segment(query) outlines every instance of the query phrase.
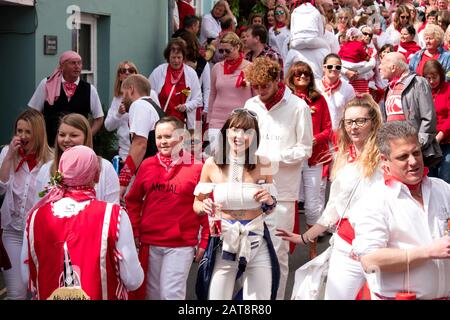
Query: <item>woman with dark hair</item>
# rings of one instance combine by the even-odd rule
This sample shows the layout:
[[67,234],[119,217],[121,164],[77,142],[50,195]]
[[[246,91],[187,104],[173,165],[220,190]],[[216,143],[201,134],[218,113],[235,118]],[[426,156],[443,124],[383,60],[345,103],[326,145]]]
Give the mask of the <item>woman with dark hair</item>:
[[[286,84],[294,93],[305,101],[310,108],[312,120],[313,132],[313,148],[311,158],[304,162],[300,184],[304,188],[300,188],[303,193],[304,197],[306,221],[308,228],[315,224],[321,215],[324,205],[321,195],[321,187],[323,167],[331,161],[331,154],[329,150],[329,144],[332,131],[331,121],[327,103],[325,99],[315,87],[314,75],[310,66],[306,63],[300,61],[293,64],[289,70],[285,80]],[[317,249],[316,242],[311,243],[309,256],[312,260],[317,254]]]
[[199,80],[197,74],[194,69],[184,63],[186,59],[187,50],[185,41],[180,38],[175,38],[170,40],[164,51],[164,56],[167,62],[160,65],[150,74],[149,79],[152,88],[158,95],[160,105],[167,116],[175,116],[187,125],[187,129],[194,129],[196,113],[196,108],[202,105],[202,97]]
[[445,73],[441,64],[436,60],[430,60],[425,63],[423,70],[423,75],[428,81],[432,90],[432,94],[436,112],[437,122],[437,132],[436,139],[438,142],[442,151],[443,159],[441,163],[436,168],[430,168],[430,174],[433,176],[438,177],[450,184],[450,84],[445,81]]
[[235,280],[238,274],[242,274],[243,284],[242,299],[266,300],[275,298],[278,287],[277,270],[279,276],[278,261],[269,234],[267,227],[264,222],[265,214],[269,214],[276,205],[276,201],[274,197],[275,189],[272,183],[271,163],[266,159],[262,159],[255,154],[259,144],[260,137],[256,113],[245,109],[235,109],[220,130],[220,141],[216,155],[207,159],[202,170],[200,181],[195,190],[194,211],[201,216],[206,214],[212,218],[219,218],[220,229],[215,230],[223,242],[215,257],[215,262],[209,287],[208,299],[215,300],[232,300],[235,287]]
[[411,57],[411,56],[421,49],[420,47],[414,40],[416,33],[416,31],[412,25],[403,26],[400,32],[400,43],[398,49],[396,51],[402,53],[405,57],[408,64]]

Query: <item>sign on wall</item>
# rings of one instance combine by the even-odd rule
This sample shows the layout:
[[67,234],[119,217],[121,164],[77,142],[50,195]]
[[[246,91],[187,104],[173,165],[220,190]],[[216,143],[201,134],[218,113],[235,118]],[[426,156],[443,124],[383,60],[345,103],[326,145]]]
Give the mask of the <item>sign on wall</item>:
[[57,36],[51,35],[44,35],[44,55],[56,55],[57,53]]

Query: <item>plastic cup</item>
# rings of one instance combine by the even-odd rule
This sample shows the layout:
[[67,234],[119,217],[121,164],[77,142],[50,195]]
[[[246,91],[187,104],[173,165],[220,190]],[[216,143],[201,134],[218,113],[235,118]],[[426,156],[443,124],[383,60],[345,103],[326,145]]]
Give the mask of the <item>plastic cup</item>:
[[213,205],[213,213],[210,215],[208,215],[209,226],[210,230],[210,236],[213,237],[219,237],[221,234],[221,222],[222,216],[220,208],[220,205],[214,204]]

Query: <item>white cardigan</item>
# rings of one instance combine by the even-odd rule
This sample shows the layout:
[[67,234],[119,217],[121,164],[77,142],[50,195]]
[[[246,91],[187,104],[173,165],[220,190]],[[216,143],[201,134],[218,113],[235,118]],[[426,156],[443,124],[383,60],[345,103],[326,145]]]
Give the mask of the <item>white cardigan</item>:
[[[184,69],[186,84],[186,86],[190,88],[191,94],[187,98],[185,105],[186,105],[187,119],[187,125],[188,129],[193,129],[195,124],[196,108],[203,105],[203,100],[201,91],[200,84],[197,74],[194,69],[184,63]],[[168,67],[168,63],[163,63],[154,69],[148,78],[150,82],[152,90],[155,90],[158,95],[161,91],[164,85]],[[160,103],[162,109],[164,109],[164,105]]]

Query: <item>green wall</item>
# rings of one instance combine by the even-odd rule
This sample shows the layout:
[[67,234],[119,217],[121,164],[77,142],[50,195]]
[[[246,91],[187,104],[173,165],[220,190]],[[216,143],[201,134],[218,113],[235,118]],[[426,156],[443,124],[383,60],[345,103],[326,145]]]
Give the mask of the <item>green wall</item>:
[[[58,64],[59,56],[63,52],[71,49],[71,30],[65,26],[70,14],[66,12],[69,6],[78,5],[82,12],[97,15],[97,87],[103,106],[109,108],[112,96],[112,90],[117,64],[124,59],[135,62],[141,73],[148,76],[153,69],[164,60],[162,54],[168,39],[167,31],[168,7],[167,0],[36,0],[36,7],[0,6],[0,66],[2,66],[3,76],[0,80],[0,144],[9,143],[15,118],[25,107],[41,79],[49,75]],[[56,35],[58,39],[58,55],[44,55],[44,35]],[[4,33],[5,30],[26,31],[34,31],[35,12],[38,22],[38,26],[35,32],[28,35]]]

